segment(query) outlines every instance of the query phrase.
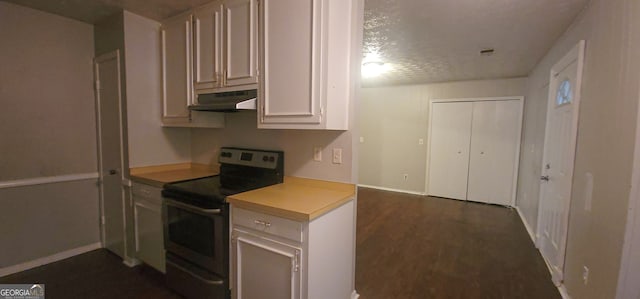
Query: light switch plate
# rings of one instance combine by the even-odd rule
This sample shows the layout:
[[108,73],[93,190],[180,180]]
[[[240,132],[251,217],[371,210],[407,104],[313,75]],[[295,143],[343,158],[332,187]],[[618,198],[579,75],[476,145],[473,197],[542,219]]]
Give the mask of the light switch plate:
[[333,163],[336,164],[342,164],[342,149],[340,148],[334,148],[333,151]]
[[322,148],[320,147],[314,147],[313,152],[313,157],[314,161],[322,161]]

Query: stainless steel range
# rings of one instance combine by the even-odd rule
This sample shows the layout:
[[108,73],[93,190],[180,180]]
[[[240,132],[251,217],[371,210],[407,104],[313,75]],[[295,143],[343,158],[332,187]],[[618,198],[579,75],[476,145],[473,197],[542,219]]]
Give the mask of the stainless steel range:
[[225,196],[284,182],[283,181],[284,163],[284,153],[280,151],[272,151],[223,147],[219,154],[220,175],[165,185],[162,194],[164,198],[163,208],[164,238],[166,257],[166,277],[169,287],[188,298],[197,298],[226,299],[230,297],[229,286],[229,207]]

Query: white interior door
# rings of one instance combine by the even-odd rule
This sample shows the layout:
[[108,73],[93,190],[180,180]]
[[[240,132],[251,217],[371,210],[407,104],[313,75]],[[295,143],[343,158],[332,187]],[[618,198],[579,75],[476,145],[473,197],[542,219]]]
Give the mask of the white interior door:
[[471,127],[473,102],[449,102],[447,103],[433,103],[431,117],[431,137],[430,142],[428,195],[464,200],[467,200],[467,181],[469,166],[469,150],[471,134]]
[[504,205],[511,205],[514,194],[517,172],[517,164],[519,153],[521,118],[521,100],[505,100],[503,101],[478,101],[473,103],[473,110],[468,184],[467,199],[473,201]]
[[575,154],[582,68],[582,63],[584,55],[584,41],[582,41],[552,67],[550,79],[542,172],[537,235],[537,244],[543,256],[551,268],[553,281],[558,285],[562,282],[566,247],[568,222]]
[[99,167],[101,186],[101,204],[103,221],[102,228],[102,239],[104,247],[124,258],[124,201],[122,185],[122,175],[121,116],[120,59],[118,50],[103,55],[95,59],[95,69],[98,127]]

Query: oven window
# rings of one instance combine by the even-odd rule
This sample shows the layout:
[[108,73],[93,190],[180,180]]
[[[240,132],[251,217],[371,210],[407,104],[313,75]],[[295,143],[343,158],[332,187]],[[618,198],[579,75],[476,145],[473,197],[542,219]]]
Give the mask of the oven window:
[[215,257],[215,223],[213,219],[197,214],[193,213],[174,207],[169,207],[167,211],[169,220],[168,225],[169,235],[170,241],[184,247],[209,257]]

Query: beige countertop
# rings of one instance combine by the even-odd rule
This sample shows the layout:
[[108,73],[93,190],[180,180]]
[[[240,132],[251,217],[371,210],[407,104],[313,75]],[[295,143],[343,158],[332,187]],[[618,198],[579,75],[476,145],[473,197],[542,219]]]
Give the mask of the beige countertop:
[[206,177],[219,174],[219,165],[208,165],[193,163],[181,163],[179,164],[172,164],[153,166],[133,168],[130,169],[130,179],[133,181],[158,187],[162,187],[164,184],[169,183]]
[[355,184],[350,184],[292,177],[284,177],[284,183],[233,195],[227,197],[228,202],[237,207],[273,215],[298,221],[310,221],[332,210],[353,199],[355,195]]

